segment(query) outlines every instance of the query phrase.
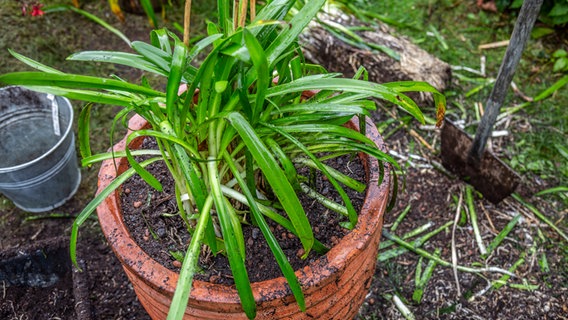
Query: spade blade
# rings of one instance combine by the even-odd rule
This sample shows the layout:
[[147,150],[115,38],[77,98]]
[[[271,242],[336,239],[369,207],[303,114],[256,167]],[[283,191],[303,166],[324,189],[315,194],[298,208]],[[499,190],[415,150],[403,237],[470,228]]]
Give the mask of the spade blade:
[[497,157],[485,149],[480,161],[475,161],[468,156],[472,145],[472,138],[465,132],[446,119],[442,131],[441,148],[442,164],[449,170],[474,187],[487,199],[496,204],[511,194],[519,183],[521,177]]

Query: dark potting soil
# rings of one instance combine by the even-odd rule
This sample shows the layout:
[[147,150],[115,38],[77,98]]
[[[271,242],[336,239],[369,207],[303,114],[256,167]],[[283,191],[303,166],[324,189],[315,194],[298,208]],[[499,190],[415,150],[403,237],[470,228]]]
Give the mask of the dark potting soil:
[[[173,180],[163,162],[157,162],[146,168],[163,184],[163,191],[159,192],[150,188],[137,174],[122,185],[122,207],[126,224],[137,242],[151,257],[173,271],[179,272],[180,264],[170,252],[184,254],[191,238],[182,219],[177,214],[177,208]],[[243,224],[243,231],[246,247],[246,264],[250,280],[254,282],[280,277],[282,274],[259,228],[249,224]],[[310,222],[316,238],[328,248],[337,243],[348,231],[340,226],[338,222],[348,220],[339,214],[325,207],[318,202],[303,195],[300,199]],[[298,238],[280,226],[267,219],[271,229],[294,269],[298,270],[321,256],[313,249],[306,259],[300,259],[304,252]],[[233,282],[227,259],[223,254],[214,254],[206,249],[200,256],[200,266],[203,271],[196,275],[196,279],[231,285]],[[330,166],[349,175],[353,178],[362,182],[365,178],[364,167],[358,157],[345,156],[325,162]],[[341,199],[327,179],[317,174],[314,187],[318,192],[340,203]],[[357,211],[361,208],[365,194],[344,188]],[[148,149],[155,148],[155,142],[146,139],[142,147]],[[310,172],[305,168],[299,168],[298,173],[308,176]],[[245,210],[246,208],[237,204],[237,210]]]

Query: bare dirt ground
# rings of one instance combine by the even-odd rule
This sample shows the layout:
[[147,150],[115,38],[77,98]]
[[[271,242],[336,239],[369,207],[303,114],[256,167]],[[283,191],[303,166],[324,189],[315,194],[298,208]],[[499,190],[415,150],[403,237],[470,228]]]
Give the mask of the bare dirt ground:
[[[440,160],[424,148],[412,152],[408,147],[414,139],[405,132],[398,135],[397,139],[391,140],[396,151],[421,156],[412,158],[406,176],[406,186],[400,194],[397,207],[386,217],[385,228],[389,231],[399,216],[409,207],[409,211],[393,234],[401,236],[421,226],[432,224],[425,234],[446,224],[447,228],[430,239],[420,248],[431,254],[440,249],[440,259],[451,264],[454,249],[456,265],[478,269],[490,269],[482,272],[454,271],[454,267],[437,265],[424,288],[424,294],[419,303],[412,300],[416,285],[415,277],[419,269],[424,270],[429,261],[420,254],[408,252],[396,257],[378,263],[371,291],[361,311],[361,319],[403,319],[400,309],[394,303],[395,295],[402,300],[417,319],[566,319],[568,312],[568,275],[565,245],[561,244],[563,240],[546,226],[527,208],[511,197],[496,205],[480,198],[474,190],[472,205],[476,213],[482,242],[486,248],[515,216],[521,216],[515,226],[496,249],[486,256],[482,255],[476,241],[466,200],[468,186],[460,180],[449,177],[434,167]],[[534,192],[530,179],[524,179],[524,184],[517,190],[528,201],[538,201],[530,197]],[[556,215],[555,204],[538,202],[538,209],[549,216]],[[468,211],[468,220],[463,224],[454,223],[459,204],[460,211]],[[507,280],[503,280],[504,270],[509,270],[513,275]],[[379,259],[393,249],[385,248],[379,252]],[[436,133],[431,133],[429,141],[439,140]],[[421,236],[409,238],[409,242]],[[503,284],[497,289],[497,283]]]

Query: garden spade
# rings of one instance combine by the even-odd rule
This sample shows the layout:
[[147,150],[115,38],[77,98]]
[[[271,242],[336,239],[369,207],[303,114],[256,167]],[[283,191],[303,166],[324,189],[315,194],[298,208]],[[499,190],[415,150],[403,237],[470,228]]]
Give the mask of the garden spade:
[[520,179],[519,175],[498,158],[484,148],[491,133],[515,71],[528,38],[541,7],[543,0],[525,0],[519,14],[493,88],[487,100],[485,112],[478,127],[473,141],[466,133],[458,128],[451,121],[446,120],[442,129],[441,152],[443,165],[448,169],[472,185],[488,199],[493,203],[497,203],[512,193],[518,184]]

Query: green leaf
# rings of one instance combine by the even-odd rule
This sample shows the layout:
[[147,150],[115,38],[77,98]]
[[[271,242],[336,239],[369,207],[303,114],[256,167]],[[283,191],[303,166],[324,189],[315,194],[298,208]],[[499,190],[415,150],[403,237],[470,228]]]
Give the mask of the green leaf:
[[228,154],[224,152],[224,158],[234,176],[238,181],[247,200],[250,209],[258,226],[269,246],[282,272],[285,277],[296,300],[301,310],[305,312],[306,309],[304,296],[301,287],[292,267],[277,240],[270,230],[270,228],[261,212],[251,191],[247,186],[246,182],[242,178],[235,164]]
[[163,96],[164,94],[158,91],[148,88],[117,80],[96,77],[71,74],[63,74],[36,72],[16,72],[3,75],[0,75],[0,83],[30,86],[38,86],[53,87],[58,86],[64,88],[91,89],[118,90],[133,93],[141,94],[149,96]]
[[[31,90],[39,92],[48,93],[60,96],[63,96],[73,100],[78,100],[109,105],[130,106],[133,101],[131,98],[120,96],[118,95],[94,91],[80,90],[68,89],[55,87],[26,85],[22,83],[14,82],[11,84],[21,85]],[[0,78],[0,83],[3,81]]]
[[[158,191],[162,191],[162,186],[160,182],[151,174],[139,163],[135,160],[130,149],[126,148],[125,150],[127,159],[132,169],[134,169],[139,176],[150,186]],[[136,132],[132,132],[127,138],[126,143],[127,146],[136,138],[140,136],[140,134]]]
[[535,39],[539,39],[551,34],[552,34],[556,31],[555,30],[551,28],[541,27],[535,27],[531,32],[531,38]]
[[269,74],[267,57],[261,45],[251,32],[246,27],[243,31],[244,39],[245,43],[250,55],[253,64],[256,70],[257,77],[256,84],[256,96],[255,103],[252,114],[253,118],[251,119],[253,126],[258,119],[263,108],[262,108],[266,94],[266,92],[273,78]]
[[[320,76],[307,76],[288,83],[269,88],[267,92],[267,97],[277,96],[292,92],[302,92],[310,90],[334,90],[355,93],[360,93],[372,97],[388,101],[400,106],[422,123],[424,123],[424,116],[414,101],[400,92],[429,90],[428,92],[435,90],[431,87],[419,82],[398,83],[394,85],[387,86],[355,79],[327,78],[323,78]],[[419,87],[423,90],[414,90]]]
[[[277,132],[293,143],[297,147],[307,156],[310,158],[317,167],[327,178],[341,197],[347,209],[347,215],[350,221],[343,226],[349,229],[354,228],[358,220],[357,214],[348,196],[333,176],[321,162],[299,141],[293,135],[289,134],[290,130],[286,130],[291,127],[284,128],[273,126],[268,127]],[[359,133],[353,130],[338,126],[328,126],[331,127],[336,127],[333,129],[341,131],[344,135],[350,135],[353,133]],[[366,139],[369,139],[363,135],[358,134]],[[296,132],[300,132],[304,133],[306,132],[301,130]],[[346,132],[341,129],[347,130],[352,132]],[[294,125],[294,129],[298,129],[298,127]],[[300,126],[305,128],[307,126]]]
[[134,41],[131,45],[132,49],[133,49],[141,55],[164,71],[169,72],[170,70],[170,65],[172,56],[166,52],[147,43],[139,41]]
[[152,28],[156,28],[159,26],[158,25],[153,7],[153,6],[150,0],[139,0],[142,7],[147,16],[152,27]]
[[159,48],[167,53],[171,55],[172,53],[171,44],[169,39],[169,35],[166,29],[158,29],[156,30],[152,30],[150,34],[151,44],[154,46]]
[[130,46],[132,44],[131,43],[127,36],[125,35],[117,29],[113,27],[109,24],[100,18],[86,11],[80,9],[73,6],[63,6],[60,8],[64,8],[75,12],[80,14],[97,23],[109,31],[115,34]]
[[[196,158],[200,154],[196,154],[192,148],[188,148],[187,143],[180,143],[173,140],[172,141],[177,143],[173,147],[173,152],[171,156],[176,160],[186,181],[189,186],[190,192],[194,199],[198,209],[201,210],[207,197],[208,193],[203,180],[200,175],[200,171],[196,167],[194,161],[188,156],[187,151],[191,151]],[[165,134],[164,138],[168,136],[176,139],[175,133],[170,123],[166,119],[160,123],[160,130]]]
[[168,77],[168,81],[166,89],[166,112],[168,118],[172,124],[177,135],[180,136],[181,132],[183,129],[183,122],[186,119],[181,119],[177,103],[178,99],[178,93],[183,71],[185,66],[186,48],[182,42],[176,42],[172,58],[169,76]]
[[305,251],[305,257],[313,247],[314,237],[308,220],[300,202],[297,197],[293,188],[290,184],[278,163],[250,125],[242,115],[236,112],[232,112],[225,117],[237,131],[250,152],[272,188],[294,226]]
[[[304,6],[293,17],[289,22],[290,28],[283,31],[275,38],[266,50],[267,61],[272,64],[281,57],[281,54],[290,47],[290,45],[296,41],[299,35],[304,29],[310,21],[312,21],[323,5],[327,0],[313,0],[304,2]],[[285,4],[282,4],[282,8],[285,8]],[[295,1],[287,1],[290,3]],[[259,12],[259,16],[262,16]]]
[[[535,97],[534,98],[534,102],[539,101],[544,99],[548,97],[568,83],[568,75],[566,75],[557,81],[551,86],[539,94]],[[1,75],[0,77],[0,83],[1,81]]]
[[565,146],[560,144],[554,144],[555,148],[557,149],[561,156],[562,155],[567,161],[568,159],[568,147]]
[[123,52],[103,51],[86,51],[82,52],[76,53],[68,57],[67,60],[78,61],[89,61],[111,63],[127,66],[146,71],[165,76],[168,75],[167,71],[161,68],[155,64],[147,60],[141,55]]
[[567,2],[555,1],[555,4],[553,8],[549,11],[548,15],[552,17],[554,17],[568,15],[568,4]]
[[239,222],[234,223],[232,208],[222,193],[221,188],[221,183],[218,174],[218,165],[215,159],[210,158],[207,167],[211,192],[221,228],[229,262],[232,273],[242,306],[249,319],[254,319],[256,312],[256,305],[245,265],[245,258],[242,246],[239,242],[243,241],[241,226]]
[[517,214],[513,219],[511,219],[503,229],[494,239],[487,247],[487,253],[483,255],[485,258],[490,255],[501,243],[508,235],[516,225],[521,217],[521,214]]
[[553,67],[553,72],[560,72],[564,71],[568,69],[568,58],[564,57],[557,59]]
[[566,50],[562,49],[558,49],[551,55],[555,58],[567,57],[568,56],[568,52]]
[[[104,200],[122,184],[136,173],[134,169],[130,168],[117,177],[105,188],[93,198],[81,212],[74,221],[71,232],[70,251],[71,259],[74,265],[80,270],[81,270],[77,262],[76,250],[78,235],[78,229]],[[139,164],[143,167],[162,159],[161,157],[156,157],[144,161]]]
[[33,68],[44,72],[53,73],[58,73],[62,74],[63,72],[60,71],[40,63],[34,60],[24,56],[10,49],[8,49],[9,53],[16,58],[27,65]]
[[78,139],[81,157],[84,158],[88,158],[92,156],[90,144],[90,115],[92,106],[92,103],[89,103],[83,107],[79,115],[78,122]]
[[[111,152],[99,153],[88,157],[84,157],[81,161],[82,166],[86,166],[103,161],[109,159],[126,157],[126,151],[113,151]],[[158,150],[150,150],[141,149],[137,150],[132,150],[131,153],[134,156],[145,156],[149,155],[160,156],[163,154]]]
[[564,186],[557,186],[559,187],[555,187],[544,190],[539,192],[534,195],[536,196],[541,196],[547,194],[557,193],[568,192],[568,187]]
[[212,35],[207,37],[201,40],[194,45],[191,49],[188,54],[186,65],[190,65],[188,64],[202,51],[207,47],[212,44],[216,41],[222,38],[223,34],[214,34]]
[[175,292],[169,309],[167,318],[168,320],[177,319],[183,319],[186,309],[192,286],[192,280],[198,268],[198,264],[202,241],[206,228],[210,220],[210,211],[213,203],[211,195],[205,201],[193,234],[184,258]]

